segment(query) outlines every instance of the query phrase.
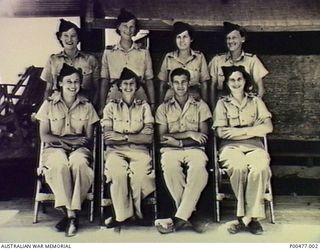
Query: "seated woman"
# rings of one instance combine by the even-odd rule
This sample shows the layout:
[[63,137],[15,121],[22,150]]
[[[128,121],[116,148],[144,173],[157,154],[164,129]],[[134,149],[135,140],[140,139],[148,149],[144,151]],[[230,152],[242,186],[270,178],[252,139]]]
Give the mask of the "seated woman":
[[208,71],[207,63],[205,57],[202,52],[191,49],[192,42],[194,41],[194,31],[192,27],[188,24],[183,22],[176,22],[173,26],[173,37],[175,44],[176,50],[166,54],[161,66],[160,73],[159,71],[158,77],[160,81],[160,104],[165,100],[169,100],[174,96],[174,92],[172,88],[169,88],[170,84],[169,84],[171,72],[177,68],[183,68],[189,71],[190,75],[190,81],[189,93],[197,99],[202,98],[206,102],[208,102],[208,87],[207,85],[210,78]]
[[106,182],[110,184],[110,190],[115,216],[106,226],[110,228],[119,226],[127,221],[134,218],[138,222],[142,222],[141,200],[147,196],[155,190],[154,174],[152,170],[151,161],[152,159],[146,145],[152,143],[153,137],[153,125],[154,119],[152,115],[150,106],[146,101],[142,101],[134,98],[136,92],[139,88],[139,78],[134,72],[127,68],[124,68],[117,82],[122,97],[118,100],[113,100],[106,105],[103,112],[102,126],[104,127],[104,136],[105,142],[108,146],[105,155],[105,174],[107,178]]
[[222,168],[225,168],[230,178],[231,185],[237,199],[237,213],[238,221],[229,225],[228,231],[233,234],[244,230],[249,231],[254,234],[262,234],[263,230],[261,225],[258,220],[265,218],[264,200],[264,196],[268,182],[271,176],[271,171],[269,165],[270,159],[268,154],[265,150],[261,138],[267,134],[272,132],[273,128],[271,121],[271,115],[264,103],[260,98],[247,94],[251,85],[250,77],[243,66],[233,66],[229,67],[221,67],[225,76],[225,82],[226,90],[229,95],[221,98],[217,103],[213,117],[214,121],[213,126],[217,134],[222,140],[220,144],[219,158]]
[[90,163],[91,153],[88,147],[92,138],[93,126],[99,119],[91,103],[84,97],[78,95],[82,80],[82,75],[81,70],[76,69],[64,63],[58,78],[58,88],[60,93],[55,95],[53,99],[47,100],[43,103],[35,117],[40,121],[40,136],[45,145],[43,152],[43,162],[45,178],[55,196],[55,208],[62,208],[65,213],[64,218],[56,225],[57,231],[65,231],[67,237],[76,235],[78,225],[78,220],[76,212],[81,210],[81,205],[85,198],[93,180],[93,172],[89,165]]

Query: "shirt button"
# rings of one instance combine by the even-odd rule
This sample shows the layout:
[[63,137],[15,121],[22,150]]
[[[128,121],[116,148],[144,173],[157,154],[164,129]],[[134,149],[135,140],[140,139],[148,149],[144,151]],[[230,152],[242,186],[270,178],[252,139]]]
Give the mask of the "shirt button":
[[67,123],[67,126],[69,126],[69,123]]
[[130,121],[126,120],[127,123]]

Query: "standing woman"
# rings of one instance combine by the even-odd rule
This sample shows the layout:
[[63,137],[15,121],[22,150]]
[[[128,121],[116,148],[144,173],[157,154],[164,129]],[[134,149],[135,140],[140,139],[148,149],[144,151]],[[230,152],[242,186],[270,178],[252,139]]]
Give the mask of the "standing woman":
[[219,160],[230,178],[231,185],[237,200],[237,213],[238,221],[229,225],[228,231],[233,234],[242,231],[249,231],[253,234],[262,234],[263,230],[261,224],[257,221],[265,218],[264,195],[271,176],[271,171],[269,166],[270,158],[268,154],[265,150],[261,138],[267,134],[272,132],[273,128],[271,121],[271,114],[267,109],[261,98],[248,94],[251,86],[250,76],[245,70],[244,66],[222,67],[225,78],[225,84],[228,95],[220,99],[217,103],[213,117],[214,122],[213,127],[216,133],[221,139],[219,154]]
[[141,100],[147,100],[153,109],[155,103],[154,96],[153,76],[152,63],[149,50],[140,48],[138,44],[133,41],[132,37],[138,33],[139,29],[136,17],[131,13],[122,8],[117,20],[117,32],[120,36],[120,40],[118,44],[110,46],[107,46],[102,57],[101,76],[102,80],[101,84],[100,111],[102,111],[107,101],[121,98],[121,93],[116,84],[112,84],[112,82],[120,77],[122,71],[125,67],[129,68],[137,75],[141,78],[141,85],[142,85],[136,93],[136,97]]
[[181,22],[176,22],[173,26],[173,34],[175,43],[177,50],[167,53],[163,61],[158,77],[160,81],[160,103],[173,97],[173,90],[167,88],[169,87],[168,83],[170,78],[170,75],[173,70],[177,68],[182,68],[188,70],[190,73],[190,84],[189,93],[197,98],[201,97],[204,101],[208,102],[208,87],[207,85],[210,78],[208,71],[207,64],[206,60],[202,52],[192,50],[191,47],[194,38],[193,35],[193,28],[189,24]]
[[52,91],[56,91],[58,87],[57,80],[59,73],[61,70],[64,63],[76,68],[80,68],[82,72],[83,78],[81,88],[81,93],[89,99],[95,106],[98,105],[99,95],[99,86],[100,70],[98,62],[94,56],[78,50],[77,46],[80,41],[80,29],[73,23],[60,18],[60,24],[56,36],[63,49],[60,53],[52,54],[42,72],[41,79],[46,82],[45,99],[51,95]]
[[58,84],[57,86],[59,91],[49,100],[45,100],[35,117],[40,121],[40,135],[41,139],[45,144],[42,154],[45,178],[55,196],[55,208],[62,208],[65,214],[61,221],[55,226],[58,231],[64,231],[67,237],[73,236],[77,233],[78,223],[77,212],[81,210],[81,205],[85,198],[93,180],[93,172],[89,165],[92,154],[89,149],[90,142],[92,138],[93,130],[93,124],[99,120],[99,119],[91,103],[85,97],[78,95],[82,80],[82,72],[64,63],[57,80]]

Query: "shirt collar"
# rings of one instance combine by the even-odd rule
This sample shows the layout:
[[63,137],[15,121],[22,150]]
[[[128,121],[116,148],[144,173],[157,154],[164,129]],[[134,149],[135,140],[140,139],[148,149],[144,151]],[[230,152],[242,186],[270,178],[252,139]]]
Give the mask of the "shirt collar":
[[245,92],[245,96],[244,99],[243,99],[241,104],[239,104],[231,94],[225,97],[227,102],[229,102],[235,106],[240,107],[238,108],[242,108],[246,106],[248,101],[253,98],[253,95],[246,93]]
[[179,50],[173,51],[172,56],[170,57],[174,58],[174,59],[182,64],[186,64],[190,62],[191,61],[196,58],[196,54],[194,50],[191,49],[190,51],[191,55],[190,55],[185,63],[181,62],[178,56],[179,56]]
[[[88,102],[88,99],[87,98],[83,96],[78,94],[73,106],[75,106],[79,104],[80,103],[85,104],[83,103]],[[53,102],[53,104],[57,104],[59,102],[63,102],[62,96],[61,92],[57,92],[59,93],[55,94],[52,100]]]
[[[134,98],[133,103],[132,107],[133,106],[141,105],[143,102],[143,100],[141,100]],[[119,103],[121,106],[125,104],[126,105],[127,105],[121,97],[119,100]]]
[[[138,44],[134,42],[133,42],[131,46],[128,51],[128,52],[134,49],[138,49],[140,48]],[[121,45],[119,41],[114,47],[113,50],[120,50],[124,51],[124,50]]]
[[225,61],[227,62],[229,60],[233,62],[238,62],[243,59],[243,58],[245,54],[244,50],[243,49],[239,57],[233,60],[231,56],[231,53],[229,51],[227,52]]
[[[61,52],[57,54],[57,56],[62,57],[69,58],[69,57],[64,50],[62,51]],[[74,57],[75,58],[79,56],[83,57],[84,56],[82,52],[81,51],[77,49]]]
[[[186,105],[189,104],[196,104],[197,100],[196,102],[195,98],[190,95],[189,95],[187,100]],[[173,105],[174,104],[175,104],[179,105],[177,100],[176,100],[174,96],[170,99],[169,98],[169,102],[168,100],[169,104]]]

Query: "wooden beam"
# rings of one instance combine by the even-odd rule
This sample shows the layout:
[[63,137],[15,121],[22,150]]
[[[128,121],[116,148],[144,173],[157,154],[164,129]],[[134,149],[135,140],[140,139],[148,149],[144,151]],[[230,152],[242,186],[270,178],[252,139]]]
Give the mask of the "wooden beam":
[[[320,31],[320,22],[315,24],[305,24],[301,25],[297,24],[291,25],[278,25],[276,26],[272,24],[258,25],[254,26],[252,25],[244,26],[245,29],[250,32],[288,32],[311,31]],[[158,31],[171,31],[172,29],[173,20],[169,20],[149,19],[150,20],[143,19],[139,19],[139,25],[141,29],[144,29]],[[88,27],[95,29],[100,29],[115,28],[115,23],[116,19],[112,18],[108,19],[98,18],[94,18],[91,22],[87,22]],[[221,31],[222,27],[221,25],[209,24],[193,24],[192,25],[196,31],[211,32]]]

